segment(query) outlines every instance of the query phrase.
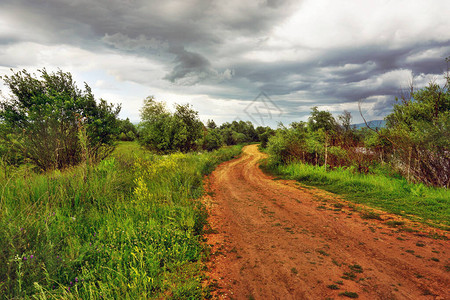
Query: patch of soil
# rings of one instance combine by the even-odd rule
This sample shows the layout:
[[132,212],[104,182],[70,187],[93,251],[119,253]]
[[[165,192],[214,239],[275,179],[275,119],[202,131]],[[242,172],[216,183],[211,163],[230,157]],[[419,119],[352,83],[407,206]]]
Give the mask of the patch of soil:
[[257,150],[257,145],[251,145],[244,148],[240,158],[221,164],[208,178],[209,195],[205,198],[209,211],[209,221],[211,228],[206,235],[207,242],[211,247],[211,255],[208,264],[209,271],[207,284],[213,289],[213,297],[219,299],[335,299],[351,296],[361,299],[450,299],[450,254],[449,241],[445,239],[446,232],[435,229],[414,227],[411,231],[411,222],[382,212],[357,212],[357,207],[321,190],[305,188],[293,181],[277,180],[261,171],[257,163],[266,156]]

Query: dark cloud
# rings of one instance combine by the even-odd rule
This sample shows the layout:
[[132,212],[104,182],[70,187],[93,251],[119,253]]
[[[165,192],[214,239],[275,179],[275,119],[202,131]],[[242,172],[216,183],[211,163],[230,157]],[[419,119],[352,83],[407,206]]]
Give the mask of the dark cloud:
[[[344,40],[353,35],[364,38],[360,32],[367,32],[367,40],[342,43],[337,39],[325,46],[318,41],[322,36],[306,37],[294,32],[290,33],[291,41],[283,40],[277,32],[294,13],[315,2],[282,0],[228,1],[195,0],[173,1],[121,0],[47,0],[43,1],[27,0],[3,0],[0,4],[0,16],[9,26],[7,30],[0,29],[0,66],[16,67],[18,59],[11,59],[17,53],[12,46],[27,42],[48,46],[57,45],[68,45],[97,53],[114,54],[148,59],[153,69],[151,75],[158,78],[145,78],[146,71],[140,68],[138,76],[131,74],[130,67],[121,65],[124,74],[117,77],[140,83],[157,84],[162,88],[170,87],[188,94],[207,94],[210,98],[252,100],[260,91],[264,91],[288,111],[286,115],[310,113],[304,106],[354,103],[361,99],[377,99],[372,109],[382,114],[389,110],[395,97],[404,86],[407,75],[417,76],[440,75],[445,67],[444,58],[450,55],[450,35],[446,33],[435,34],[431,31],[440,29],[432,23],[436,16],[425,16],[413,24],[395,23],[395,14],[391,14],[379,24],[393,24],[388,28],[376,35],[377,28],[360,28],[349,26],[348,31],[335,33]],[[338,13],[323,4],[322,19],[311,25],[311,31]],[[342,23],[351,22],[356,16],[349,13],[338,20]],[[425,22],[422,30],[419,22]],[[435,0],[429,7],[437,5]],[[115,75],[121,70],[114,70]]]
[[172,82],[185,78],[191,78],[190,82],[194,84],[209,76],[212,76],[217,74],[212,68],[210,62],[204,57],[197,53],[187,51],[183,48],[177,48],[171,49],[171,53],[176,54],[175,62],[176,64],[172,71],[164,77],[166,79]]

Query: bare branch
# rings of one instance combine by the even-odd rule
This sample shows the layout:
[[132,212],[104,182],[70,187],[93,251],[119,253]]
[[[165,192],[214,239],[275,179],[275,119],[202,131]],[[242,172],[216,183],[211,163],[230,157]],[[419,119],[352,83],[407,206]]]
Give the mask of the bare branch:
[[385,138],[394,145],[398,145],[396,143],[392,141],[389,137],[383,134],[376,128],[375,129],[371,127],[370,127],[368,123],[363,115],[361,107],[361,103],[363,102],[363,99],[362,99],[358,101],[358,108],[361,116],[365,124],[368,129],[374,132],[379,136]]

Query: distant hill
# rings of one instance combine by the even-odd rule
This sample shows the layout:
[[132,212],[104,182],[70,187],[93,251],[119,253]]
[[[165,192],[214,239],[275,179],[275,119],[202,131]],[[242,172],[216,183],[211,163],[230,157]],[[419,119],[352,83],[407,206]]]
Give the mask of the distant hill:
[[[367,122],[370,127],[373,128],[381,128],[386,126],[386,121],[384,120],[372,120]],[[352,126],[355,126],[357,130],[358,129],[365,127],[366,127],[366,124],[364,123],[359,123],[357,124],[352,124]]]

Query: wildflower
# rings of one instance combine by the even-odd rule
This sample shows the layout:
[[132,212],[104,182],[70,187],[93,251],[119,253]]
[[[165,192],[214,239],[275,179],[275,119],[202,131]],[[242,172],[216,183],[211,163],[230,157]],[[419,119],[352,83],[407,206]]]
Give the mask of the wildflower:
[[26,261],[27,259],[26,255],[25,257],[24,255],[23,260]]
[[20,231],[23,231],[24,229],[25,228],[20,228]]
[[73,282],[71,280],[70,283],[71,287],[73,284]]
[[75,277],[75,282],[78,282],[78,279],[79,278]]
[[34,257],[34,255],[32,253],[30,256],[30,259],[33,259]]

